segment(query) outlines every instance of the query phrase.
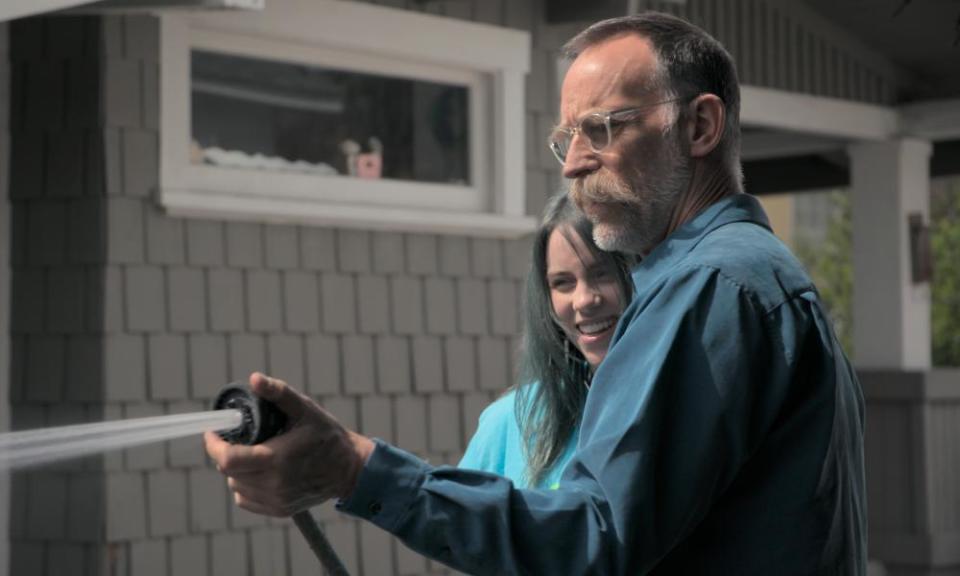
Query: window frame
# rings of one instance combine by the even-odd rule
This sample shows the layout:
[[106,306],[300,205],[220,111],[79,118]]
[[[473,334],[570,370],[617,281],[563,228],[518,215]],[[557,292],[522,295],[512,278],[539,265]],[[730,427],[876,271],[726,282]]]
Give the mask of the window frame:
[[[534,229],[536,220],[525,215],[525,76],[529,69],[530,41],[528,33],[377,6],[334,0],[272,0],[262,13],[168,13],[161,16],[161,146],[159,202],[171,215],[439,233],[517,237]],[[190,57],[193,49],[466,86],[470,97],[469,185],[331,176],[191,164],[188,151],[192,137]]]

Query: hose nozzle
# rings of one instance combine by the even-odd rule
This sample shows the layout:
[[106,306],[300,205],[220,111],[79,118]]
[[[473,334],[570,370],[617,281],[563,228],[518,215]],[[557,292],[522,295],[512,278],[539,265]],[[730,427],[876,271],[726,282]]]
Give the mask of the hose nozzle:
[[218,431],[219,435],[226,441],[232,444],[254,445],[265,441],[283,432],[286,422],[286,415],[273,404],[253,394],[248,386],[234,382],[224,387],[219,393],[214,403],[214,410],[231,409],[241,412],[243,420],[240,426],[232,429]]

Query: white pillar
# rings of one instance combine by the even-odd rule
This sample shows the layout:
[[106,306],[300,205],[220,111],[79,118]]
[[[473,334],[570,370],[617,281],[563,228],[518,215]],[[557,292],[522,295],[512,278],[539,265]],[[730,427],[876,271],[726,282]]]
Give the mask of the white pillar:
[[850,147],[852,187],[853,243],[853,319],[856,366],[862,369],[927,370],[931,367],[930,282],[913,283],[911,260],[909,214],[920,214],[924,223],[929,223],[929,160],[932,150],[930,142],[914,139],[900,139],[891,141],[856,144]]

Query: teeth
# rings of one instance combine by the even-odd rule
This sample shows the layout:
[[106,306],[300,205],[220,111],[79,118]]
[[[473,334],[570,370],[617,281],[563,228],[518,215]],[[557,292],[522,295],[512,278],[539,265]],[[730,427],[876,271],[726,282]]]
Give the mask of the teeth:
[[616,319],[608,319],[603,321],[592,323],[586,323],[580,324],[579,329],[581,333],[588,335],[599,333],[605,331],[616,323]]

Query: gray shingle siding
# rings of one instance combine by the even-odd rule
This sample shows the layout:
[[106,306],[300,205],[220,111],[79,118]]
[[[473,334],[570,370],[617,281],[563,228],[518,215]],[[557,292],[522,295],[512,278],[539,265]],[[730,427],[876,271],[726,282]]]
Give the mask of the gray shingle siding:
[[[159,181],[159,23],[150,16],[32,18],[15,23],[13,65],[19,80],[10,85],[17,126],[10,184],[12,218],[11,396],[17,429],[75,421],[132,418],[203,410],[228,380],[245,380],[251,370],[269,370],[322,401],[344,424],[401,445],[437,463],[457,462],[483,405],[509,384],[509,338],[519,325],[518,281],[525,273],[527,242],[458,236],[171,218],[153,200]],[[314,574],[319,566],[290,522],[271,521],[234,507],[223,478],[208,465],[199,436],[122,451],[14,476],[11,526],[14,572],[52,576],[59,565],[117,574],[237,574]],[[383,531],[342,516],[327,505],[314,511],[351,573],[360,575],[444,573],[445,569],[406,550]],[[525,27],[534,17],[528,7],[458,0],[429,8],[451,16]],[[44,559],[57,550],[59,564]]]

